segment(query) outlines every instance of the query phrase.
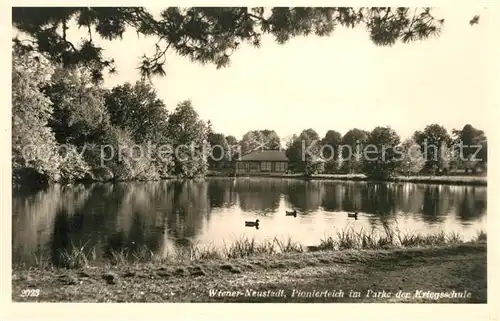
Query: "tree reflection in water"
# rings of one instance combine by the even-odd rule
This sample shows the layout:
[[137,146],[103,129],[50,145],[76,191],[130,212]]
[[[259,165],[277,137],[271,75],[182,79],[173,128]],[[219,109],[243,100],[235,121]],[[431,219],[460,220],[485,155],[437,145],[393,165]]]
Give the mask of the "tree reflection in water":
[[[61,252],[84,243],[89,248],[94,248],[96,257],[104,257],[113,251],[138,250],[145,247],[156,253],[164,252],[166,248],[185,248],[201,239],[207,240],[209,234],[218,239],[231,237],[234,228],[239,229],[245,219],[256,215],[267,214],[259,233],[279,232],[282,224],[291,224],[305,231],[314,228],[314,224],[325,224],[325,218],[345,217],[345,212],[360,212],[360,220],[336,220],[337,224],[367,224],[367,228],[379,226],[403,218],[406,224],[426,224],[430,226],[441,226],[446,220],[448,224],[476,224],[486,215],[487,203],[486,187],[474,187],[414,184],[346,182],[282,179],[251,178],[247,179],[216,179],[183,181],[179,180],[148,183],[127,183],[82,185],[66,188],[54,186],[36,192],[16,194],[13,200],[13,260],[30,264],[34,262],[33,253],[50,256],[55,264],[59,263]],[[297,219],[284,218],[286,210],[297,210]],[[284,220],[270,228],[271,220],[281,220],[282,215]],[[239,219],[234,218],[239,215],[247,215]],[[242,233],[251,233],[248,228]]]

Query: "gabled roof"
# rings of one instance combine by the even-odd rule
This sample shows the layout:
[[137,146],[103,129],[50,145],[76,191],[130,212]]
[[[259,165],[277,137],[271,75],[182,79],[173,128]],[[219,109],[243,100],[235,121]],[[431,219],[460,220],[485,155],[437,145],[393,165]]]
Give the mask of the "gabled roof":
[[288,161],[288,159],[285,154],[285,152],[281,151],[267,150],[269,151],[254,151],[249,153],[245,155],[240,158],[240,161]]

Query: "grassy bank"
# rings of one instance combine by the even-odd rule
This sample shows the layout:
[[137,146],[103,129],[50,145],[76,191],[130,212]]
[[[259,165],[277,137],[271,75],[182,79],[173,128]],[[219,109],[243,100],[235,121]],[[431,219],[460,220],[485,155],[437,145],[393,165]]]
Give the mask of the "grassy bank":
[[[59,268],[49,264],[36,267],[14,267],[12,279],[14,301],[138,302],[410,302],[486,302],[486,233],[480,233],[473,241],[465,242],[456,234],[437,233],[428,235],[391,233],[380,234],[344,231],[338,235],[324,239],[316,246],[305,247],[292,241],[269,240],[260,243],[249,239],[241,239],[222,249],[194,247],[188,251],[174,253],[158,259],[154,255],[115,253],[114,259],[106,261],[92,261],[84,252],[84,248],[76,248],[68,253],[68,268]],[[420,291],[470,291],[470,297],[433,299],[430,294],[415,292]],[[311,297],[311,293],[326,290],[343,290],[344,297]],[[392,296],[376,297],[368,290],[392,292]],[[395,293],[400,290],[411,293],[406,298],[395,297]],[[349,297],[349,290],[361,292],[362,297]],[[25,296],[38,290],[39,296]],[[226,295],[235,292],[233,296]]]
[[398,182],[424,183],[431,184],[441,184],[460,185],[487,186],[487,176],[407,176],[398,176],[391,179],[391,181]]
[[[487,186],[487,176],[465,176],[453,175],[451,176],[396,176],[383,181],[392,182],[403,182],[416,183],[437,184],[458,185]],[[328,180],[351,181],[374,181],[363,174],[322,174],[307,176],[300,174],[259,173],[253,173],[250,175],[240,175],[237,177],[258,177],[281,178],[294,179],[317,180]],[[234,174],[229,174],[225,172],[220,173],[212,171],[207,177],[234,177]]]

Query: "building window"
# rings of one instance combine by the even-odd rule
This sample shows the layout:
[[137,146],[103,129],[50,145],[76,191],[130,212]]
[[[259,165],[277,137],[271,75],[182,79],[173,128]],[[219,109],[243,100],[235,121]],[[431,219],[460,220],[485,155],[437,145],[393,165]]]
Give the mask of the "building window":
[[279,162],[275,163],[275,171],[278,172],[284,172],[286,169],[286,163],[284,162]]
[[269,171],[269,173],[272,169],[271,166],[272,166],[271,162],[262,162],[261,165],[261,171]]
[[249,166],[251,168],[249,168],[251,172],[255,172],[259,171],[259,163],[255,162],[251,162]]

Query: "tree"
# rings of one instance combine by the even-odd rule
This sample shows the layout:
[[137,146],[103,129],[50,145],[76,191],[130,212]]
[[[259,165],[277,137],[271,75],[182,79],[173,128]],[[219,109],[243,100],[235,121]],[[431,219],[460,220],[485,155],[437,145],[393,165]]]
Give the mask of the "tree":
[[265,143],[263,135],[260,131],[251,130],[244,134],[240,142],[241,154],[242,155],[244,155],[257,150],[264,150],[264,145]]
[[454,157],[455,156],[452,148],[449,148],[446,143],[443,142],[440,151],[440,156],[438,162],[438,167],[441,171],[443,173],[448,173],[453,163]]
[[331,173],[335,172],[337,168],[338,163],[339,151],[339,146],[342,141],[342,135],[338,132],[334,130],[328,130],[321,142],[323,147],[322,152],[322,157],[326,159],[325,170],[326,172]]
[[289,160],[288,169],[293,172],[297,172],[301,171],[301,166],[302,168],[300,161],[301,157],[301,153],[298,144],[298,139],[299,141],[298,135],[294,134],[292,136],[286,139],[285,146],[285,153],[287,157]]
[[105,133],[109,125],[109,115],[104,103],[104,90],[96,86],[92,86],[90,73],[84,68],[64,69],[58,66],[52,76],[50,84],[43,87],[42,92],[50,99],[53,109],[53,113],[49,123],[50,126],[55,135],[57,141],[61,144],[72,144],[77,146],[81,146],[89,142],[99,141]]
[[[27,42],[15,38],[13,41],[27,51],[36,50],[55,62],[61,63],[65,66],[84,65],[92,69],[93,77],[97,81],[102,79],[104,70],[115,71],[114,60],[103,56],[103,48],[99,47],[94,41],[97,36],[107,40],[121,39],[128,26],[139,34],[157,39],[155,52],[149,56],[143,55],[139,72],[144,76],[165,75],[164,65],[167,51],[171,50],[196,62],[215,64],[218,68],[229,66],[231,54],[239,48],[241,43],[247,43],[260,48],[262,36],[266,34],[273,35],[276,42],[282,44],[295,37],[308,35],[327,36],[331,35],[337,25],[353,28],[360,25],[366,28],[372,43],[381,46],[390,46],[399,41],[406,43],[426,39],[440,34],[444,20],[433,16],[432,8],[384,7],[362,7],[358,8],[344,7],[274,7],[266,10],[262,7],[194,7],[186,8],[170,7],[162,10],[159,18],[155,18],[148,10],[142,7],[14,7],[12,11],[13,26],[28,36]],[[74,27],[88,29],[88,37],[79,44],[72,43],[67,37],[67,30]],[[72,20],[76,21],[76,26],[71,25]]]
[[281,148],[281,140],[277,133],[274,130],[264,129],[259,131],[261,132],[264,139],[264,150],[280,150]]
[[400,160],[400,158],[396,157],[397,151],[397,147],[400,143],[400,139],[397,133],[389,127],[376,127],[369,135],[366,142],[366,145],[363,151],[363,164],[364,172],[368,177],[378,179],[385,179],[391,176],[397,167]]
[[483,131],[475,128],[470,124],[466,124],[461,130],[453,129],[452,131],[454,150],[459,155],[457,156],[460,167],[464,167],[466,174],[470,168],[475,173],[477,163],[483,165],[486,163],[486,137]]
[[362,155],[363,145],[366,141],[370,132],[356,128],[354,128],[345,133],[342,139],[342,143],[339,147],[339,156],[342,155],[341,165],[345,172],[352,173],[358,173],[362,171]]
[[233,146],[238,144],[238,141],[234,136],[230,135],[228,136],[226,136],[226,140],[229,145],[229,146]]
[[225,167],[229,159],[229,145],[223,133],[217,133],[209,132],[208,137],[208,142],[210,146],[211,151],[209,155],[208,162],[210,168],[220,168]]
[[321,157],[320,152],[319,135],[312,129],[307,129],[302,131],[300,135],[294,135],[287,147],[286,154],[289,160],[289,162],[293,171],[303,173],[308,176],[323,172],[324,168],[324,162]]
[[400,170],[407,175],[413,174],[413,175],[417,174],[424,168],[425,164],[425,160],[421,151],[421,147],[411,137],[402,143],[401,150],[403,153],[403,157],[401,160],[399,167]]
[[182,177],[191,178],[200,175],[204,175],[207,170],[207,160],[209,151],[207,138],[208,134],[208,126],[200,119],[198,114],[193,107],[191,101],[187,100],[179,103],[173,112],[169,117],[167,124],[167,129],[169,136],[173,143],[172,147],[174,167],[173,173],[178,176]]
[[157,95],[156,90],[149,84],[144,81],[138,81],[134,85],[127,83],[117,86],[106,92],[105,97],[105,104],[111,124],[114,128],[109,131],[110,135],[109,140],[119,148],[125,147],[128,153],[124,160],[129,159],[126,167],[121,167],[119,171],[121,176],[127,179],[156,179],[169,176],[173,159],[163,151],[170,146],[172,141],[167,128],[168,112],[164,103]]
[[[103,144],[109,148],[100,149],[99,146],[91,146],[89,151],[90,157],[94,159],[95,164],[101,162],[103,169],[109,170],[110,179],[121,181],[131,180],[137,178],[138,174],[137,167],[143,167],[138,164],[132,149],[131,148],[134,144],[133,138],[129,131],[118,127],[111,126],[108,133],[103,140]],[[144,159],[142,158],[137,161],[144,161]],[[101,171],[96,171],[99,176]]]
[[488,151],[487,144],[487,140],[486,140],[482,143],[481,148],[478,154],[478,158],[480,159],[480,164],[482,167],[483,171],[486,171],[487,169],[487,162],[488,154],[487,149]]
[[226,141],[228,145],[228,155],[230,167],[235,165],[235,161],[237,160],[239,156],[240,148],[238,141],[235,136],[230,135],[226,137]]
[[[13,102],[13,131],[12,135],[13,143],[13,176],[15,183],[25,183],[30,185],[37,182],[60,181],[71,181],[92,177],[92,166],[101,162],[97,157],[94,163],[87,161],[87,156],[92,156],[92,147],[86,143],[96,142],[97,138],[103,139],[109,132],[107,120],[107,112],[104,107],[101,89],[94,86],[89,86],[88,78],[84,70],[55,68],[50,62],[41,57],[30,54],[24,56],[17,51],[13,58],[13,88],[12,92]],[[77,146],[83,147],[77,151]]]
[[281,142],[279,137],[274,130],[266,130],[255,130],[249,131],[244,134],[240,142],[241,154],[244,155],[253,151],[260,150],[260,151],[267,150],[281,150]]
[[111,131],[109,115],[104,102],[105,90],[92,84],[91,74],[85,68],[71,68],[65,69],[58,66],[51,78],[51,82],[41,88],[41,92],[51,100],[53,111],[49,124],[59,145],[59,153],[63,159],[58,169],[62,181],[72,181],[85,178],[92,178],[94,174],[94,169],[100,166],[99,151],[97,145],[102,144]]
[[426,159],[426,163],[425,168],[430,171],[434,173],[440,168],[442,156],[445,151],[442,147],[450,147],[451,139],[446,129],[442,126],[438,124],[432,124],[425,127],[424,131],[416,131],[413,136],[413,139],[421,146],[424,157]]
[[23,55],[18,52],[14,52],[12,64],[12,161],[13,183],[17,184],[23,181],[37,181],[41,183],[45,183],[56,178],[62,160],[59,154],[56,140],[48,125],[53,109],[50,99],[41,93],[40,88],[49,84],[53,69],[49,61],[37,55],[29,54]]
[[166,130],[168,113],[165,105],[163,101],[157,97],[156,90],[149,84],[143,81],[138,81],[133,85],[127,83],[115,87],[105,95],[105,103],[110,116],[111,124],[125,130],[130,132],[135,142],[142,143],[149,141],[157,143],[163,142],[166,143]]
[[280,150],[281,148],[281,143],[280,138],[277,133],[273,130],[269,130],[265,129],[266,130],[259,130],[259,131],[262,135],[264,142],[263,150]]

